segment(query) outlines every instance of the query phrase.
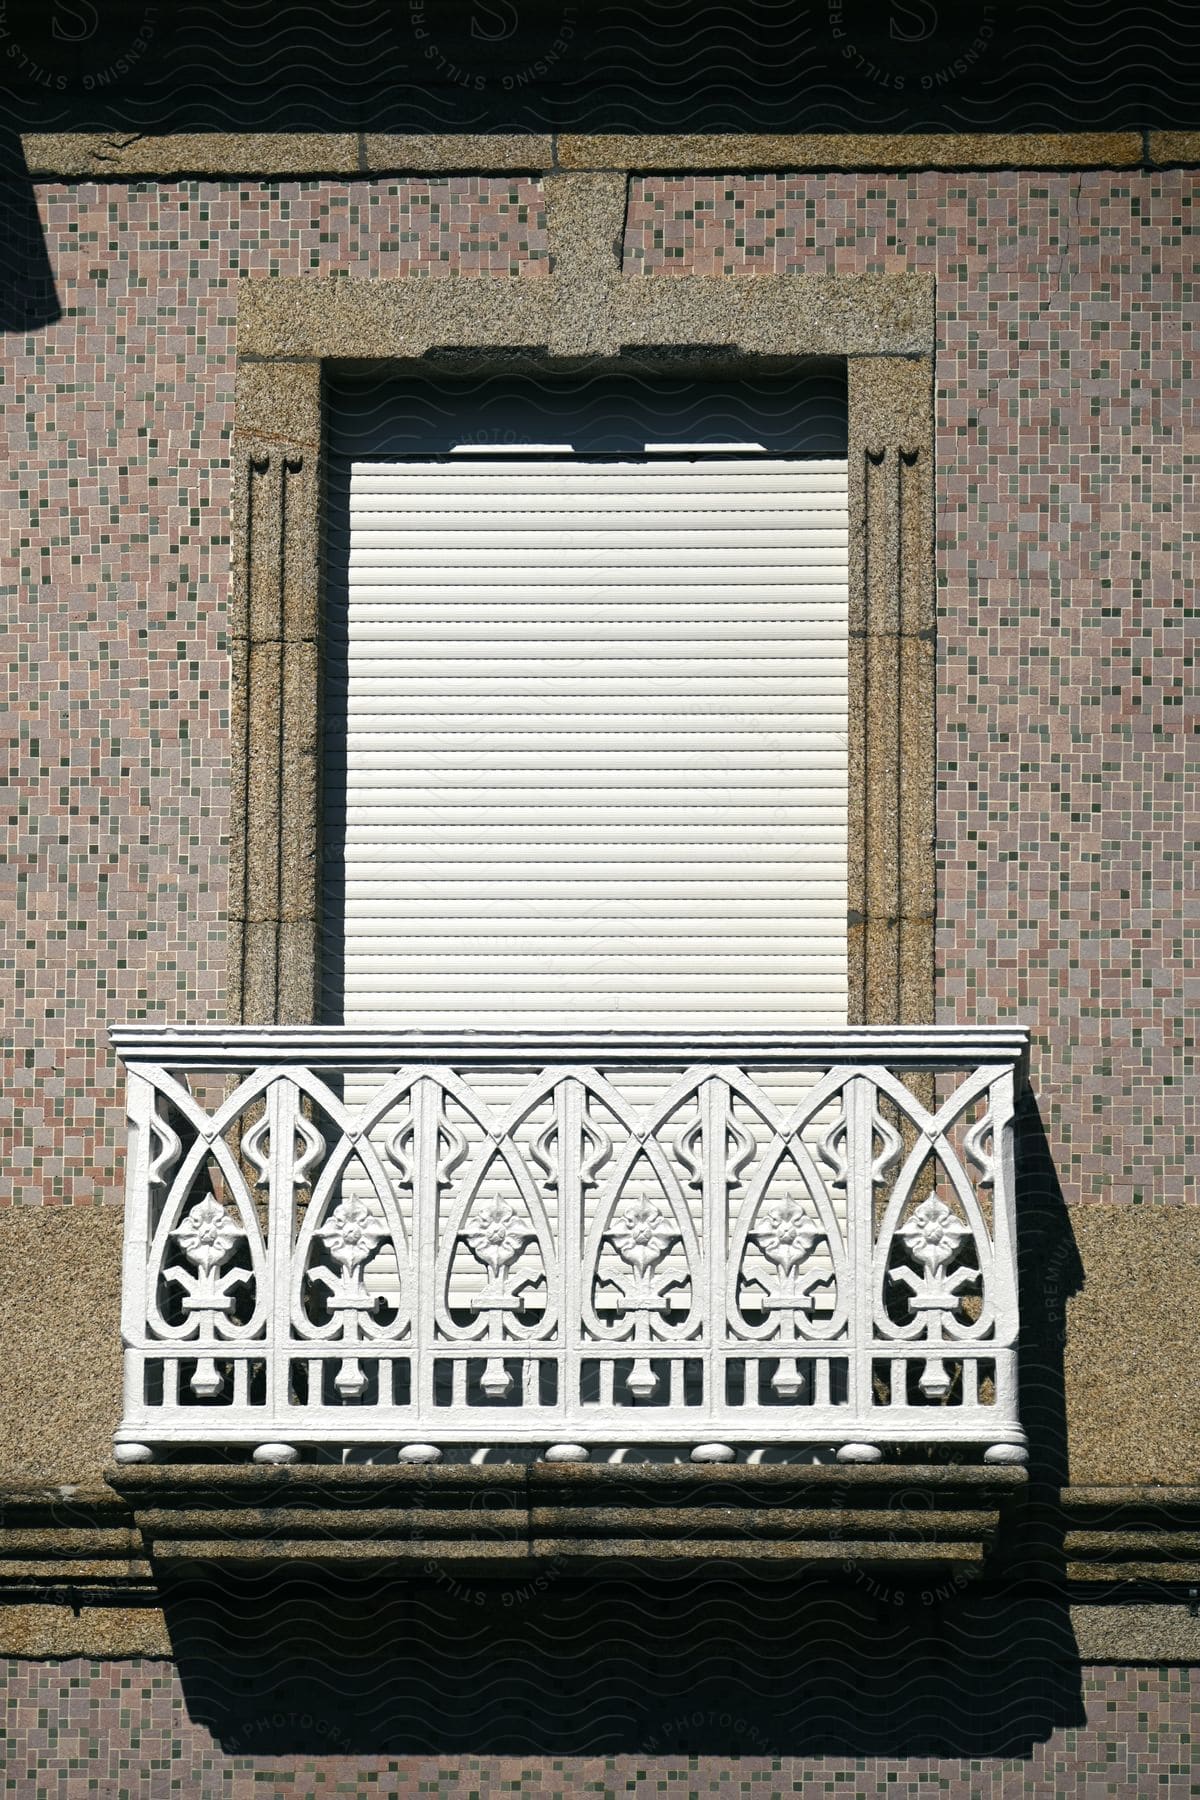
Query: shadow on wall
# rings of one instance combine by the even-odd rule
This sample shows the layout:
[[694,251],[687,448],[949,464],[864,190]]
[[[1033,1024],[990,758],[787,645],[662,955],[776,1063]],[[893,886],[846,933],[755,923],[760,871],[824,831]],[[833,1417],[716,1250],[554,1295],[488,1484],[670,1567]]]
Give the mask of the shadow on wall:
[[1200,46],[1200,13],[1184,4],[1137,6],[1126,0],[1087,0],[1068,8],[1042,0],[1007,9],[996,0],[968,0],[956,6],[857,0],[852,7],[811,0],[721,0],[696,8],[668,0],[408,0],[278,0],[267,9],[227,0],[117,0],[52,7],[37,0],[6,0],[0,80],[12,93],[7,113],[27,130],[138,133],[205,131],[430,131],[746,132],[1053,130],[1190,126],[1194,112],[1191,72]]
[[3,266],[0,270],[0,332],[29,332],[56,323],[62,315],[33,184],[27,172],[18,134],[8,127],[0,129],[0,242],[3,246]]
[[1080,1265],[1036,1102],[1030,1097],[1021,1116],[1017,1157],[1023,1306],[1029,1329],[1021,1392],[1033,1447],[1031,1504],[1002,1543],[988,1578],[972,1586],[962,1574],[918,1575],[906,1582],[846,1557],[822,1575],[757,1564],[737,1572],[711,1561],[651,1576],[615,1561],[604,1579],[583,1580],[552,1565],[513,1578],[483,1578],[431,1559],[420,1579],[391,1578],[366,1565],[323,1575],[270,1564],[267,1542],[261,1571],[228,1574],[213,1563],[164,1580],[167,1619],[189,1710],[233,1754],[653,1754],[1015,1756],[1084,1718],[1078,1656],[1064,1594],[1061,1538],[1050,1504],[1066,1470],[1061,1326],[1066,1297],[1080,1285]]
[[759,1567],[738,1576],[711,1564],[667,1577],[582,1581],[547,1570],[507,1582],[435,1568],[422,1581],[392,1581],[366,1569],[321,1581],[288,1572],[214,1579],[214,1570],[168,1587],[167,1614],[188,1710],[233,1754],[608,1754],[694,1753],[1020,1756],[1057,1729],[1084,1722],[1078,1659],[1065,1605],[1000,1589],[955,1592],[955,1579],[903,1589],[848,1563],[838,1585]]
[[1018,1224],[1019,1297],[1021,1325],[1020,1416],[1030,1441],[1031,1500],[1049,1500],[1069,1479],[1067,1415],[1063,1359],[1068,1299],[1083,1288],[1084,1272],[1042,1117],[1033,1090],[1027,1088],[1018,1108],[1015,1125],[1016,1197]]

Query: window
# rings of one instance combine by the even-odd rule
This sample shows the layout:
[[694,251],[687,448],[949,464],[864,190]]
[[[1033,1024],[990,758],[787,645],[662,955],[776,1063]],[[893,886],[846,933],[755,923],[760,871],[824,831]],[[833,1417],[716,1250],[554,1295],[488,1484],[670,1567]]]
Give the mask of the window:
[[334,409],[326,688],[324,1009],[349,1024],[433,1028],[613,1026],[671,1029],[833,1024],[846,1022],[847,517],[843,387],[824,370],[800,383],[599,382],[351,385]]

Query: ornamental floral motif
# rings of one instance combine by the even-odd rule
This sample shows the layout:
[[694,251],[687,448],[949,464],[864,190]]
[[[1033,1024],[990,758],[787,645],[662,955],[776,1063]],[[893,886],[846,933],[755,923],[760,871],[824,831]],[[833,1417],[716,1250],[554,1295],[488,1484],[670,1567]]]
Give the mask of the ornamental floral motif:
[[795,1199],[785,1198],[764,1208],[764,1222],[753,1234],[765,1257],[776,1266],[789,1273],[810,1256],[814,1246],[826,1236]]
[[172,1234],[192,1263],[207,1274],[221,1267],[231,1253],[237,1241],[244,1233],[234,1222],[224,1206],[212,1196],[206,1196],[188,1215]]
[[463,1234],[468,1247],[475,1258],[495,1275],[513,1262],[535,1234],[522,1224],[511,1205],[496,1195],[485,1202],[471,1214],[471,1229]]
[[612,1241],[622,1259],[642,1276],[656,1265],[679,1238],[680,1233],[658,1205],[648,1198],[643,1197],[624,1206],[620,1214],[620,1225],[612,1234]]
[[971,1232],[941,1200],[931,1197],[921,1204],[904,1227],[898,1232],[913,1256],[927,1270],[935,1271],[944,1269],[954,1257],[962,1240],[971,1237]]
[[357,1269],[369,1259],[379,1241],[388,1235],[386,1228],[360,1197],[351,1195],[343,1199],[319,1233],[337,1262],[346,1270]]

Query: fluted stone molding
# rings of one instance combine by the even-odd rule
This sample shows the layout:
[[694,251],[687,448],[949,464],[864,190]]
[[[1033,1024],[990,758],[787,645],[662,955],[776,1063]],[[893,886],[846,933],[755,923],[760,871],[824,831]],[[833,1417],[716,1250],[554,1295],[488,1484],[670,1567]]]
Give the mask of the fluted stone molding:
[[850,564],[850,719],[849,920],[850,1018],[863,1022],[919,1023],[933,1017],[936,794],[935,734],[936,630],[933,554],[933,465],[932,360],[882,357],[850,359],[849,497],[852,552]]
[[233,770],[231,828],[229,1013],[234,1021],[300,1022],[314,1018],[319,894],[320,367],[315,362],[281,367],[243,362],[237,385],[235,586],[231,637]]

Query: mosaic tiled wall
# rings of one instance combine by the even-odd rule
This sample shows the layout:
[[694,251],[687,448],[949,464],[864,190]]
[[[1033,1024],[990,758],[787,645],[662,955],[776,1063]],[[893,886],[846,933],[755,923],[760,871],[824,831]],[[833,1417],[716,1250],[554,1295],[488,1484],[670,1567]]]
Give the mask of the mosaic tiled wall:
[[336,270],[348,276],[466,273],[533,276],[545,270],[545,233],[537,182],[464,177],[336,188],[322,183],[65,186],[37,190],[62,320],[45,331],[5,341],[9,380],[3,395],[4,457],[18,480],[19,566],[15,626],[9,637],[10,844],[0,918],[17,993],[0,1099],[14,1136],[0,1202],[84,1203],[120,1199],[123,1106],[101,1029],[106,1021],[143,1017],[191,1021],[224,1017],[229,674],[223,632],[230,585],[230,442],[238,281]]
[[213,1800],[274,1793],[299,1796],[468,1794],[482,1800],[505,1794],[548,1800],[557,1795],[661,1794],[681,1799],[708,1794],[856,1796],[858,1800],[912,1800],[935,1792],[972,1800],[1062,1800],[1062,1796],[1173,1796],[1196,1792],[1196,1739],[1200,1718],[1193,1674],[1183,1669],[1090,1668],[1081,1677],[1086,1723],[1058,1732],[1019,1755],[939,1758],[684,1754],[655,1750],[638,1756],[420,1755],[397,1758],[365,1754],[348,1745],[337,1720],[295,1719],[296,1733],[329,1741],[317,1756],[263,1755],[254,1738],[278,1738],[289,1730],[286,1694],[221,1744],[192,1719],[176,1672],[169,1662],[72,1662],[7,1664],[5,1791],[25,1800],[52,1794],[60,1800],[154,1800],[171,1792]]
[[1183,1199],[1195,1160],[1195,1098],[1183,1078],[1184,1009],[1195,1002],[1195,924],[1185,925],[1187,865],[1197,846],[1194,734],[1195,527],[1198,416],[1193,301],[1194,173],[1127,178],[1110,174],[870,177],[645,178],[633,185],[625,253],[631,275],[928,270],[936,275],[939,649],[939,1002],[946,1021],[1023,1019],[1037,1031],[1036,1084],[1066,1198],[1161,1201]]
[[[1190,201],[1196,177],[1178,173],[649,178],[632,183],[625,260],[630,279],[758,270],[932,270],[937,274],[940,699],[941,1013],[947,1020],[1027,1019],[1037,1030],[1036,1088],[1067,1200],[1185,1199],[1196,1104],[1180,1062],[1189,949],[1183,918],[1197,800],[1186,788],[1197,435]],[[18,973],[15,1062],[0,1091],[19,1123],[4,1200],[83,1203],[114,1198],[123,1118],[97,1022],[120,1017],[201,1018],[222,1016],[227,753],[223,616],[229,588],[228,443],[238,281],[272,275],[545,271],[545,244],[535,182],[468,177],[403,183],[43,187],[38,194],[63,320],[14,345],[5,426],[23,514],[20,629],[13,646],[16,843],[2,914]]]

